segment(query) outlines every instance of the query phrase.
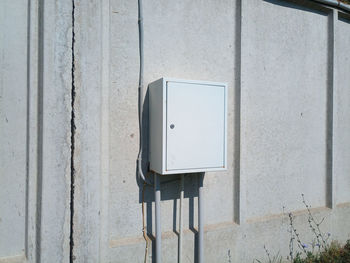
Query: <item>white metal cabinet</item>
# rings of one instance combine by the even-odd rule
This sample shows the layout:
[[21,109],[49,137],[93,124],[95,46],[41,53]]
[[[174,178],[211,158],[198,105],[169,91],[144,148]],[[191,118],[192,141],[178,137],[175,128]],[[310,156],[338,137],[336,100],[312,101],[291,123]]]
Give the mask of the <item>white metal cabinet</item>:
[[225,170],[226,168],[226,153],[227,89],[225,84],[213,82],[180,80],[176,79],[163,78],[154,82],[149,85],[150,113],[150,169],[160,174],[170,174]]

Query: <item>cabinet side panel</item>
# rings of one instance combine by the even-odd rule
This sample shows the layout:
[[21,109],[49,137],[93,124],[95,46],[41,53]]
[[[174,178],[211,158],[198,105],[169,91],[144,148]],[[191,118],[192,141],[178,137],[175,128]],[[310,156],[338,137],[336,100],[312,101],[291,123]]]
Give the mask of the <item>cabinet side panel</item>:
[[162,137],[163,133],[162,129],[163,123],[162,124],[163,114],[163,92],[162,85],[163,81],[161,79],[154,82],[149,85],[149,117],[150,123],[149,142],[150,148],[149,146],[150,169],[158,173],[162,173]]

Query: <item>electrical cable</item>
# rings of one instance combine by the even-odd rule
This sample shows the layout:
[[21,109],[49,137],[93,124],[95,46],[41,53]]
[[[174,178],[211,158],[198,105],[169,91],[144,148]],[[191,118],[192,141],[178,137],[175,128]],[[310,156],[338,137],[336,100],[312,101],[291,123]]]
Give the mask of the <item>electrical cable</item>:
[[144,94],[144,85],[143,81],[144,77],[144,67],[143,38],[143,15],[142,0],[138,0],[138,21],[139,43],[139,58],[140,56],[139,62],[140,66],[139,67],[139,72],[138,95],[138,103],[139,131],[139,138],[140,136],[139,143],[140,143],[139,147],[139,151],[137,159],[137,174],[145,183],[149,185],[153,185],[153,183],[149,182],[145,176],[143,172],[142,165],[143,143],[143,121],[142,114]]
[[152,186],[153,184],[147,180],[143,172],[142,165],[143,143],[143,120],[142,116],[143,102],[144,97],[143,92],[143,77],[144,67],[143,44],[143,19],[142,4],[142,0],[138,0],[138,22],[139,44],[139,72],[138,95],[138,107],[139,129],[139,150],[137,158],[137,172],[139,179],[143,179],[142,196],[142,221],[143,219],[142,226],[143,226],[142,230],[144,239],[145,239],[146,245],[145,249],[144,262],[147,263],[148,252],[150,240],[147,233],[147,229],[145,217],[145,210],[144,206],[145,206],[144,198],[145,186],[148,185]]
[[[142,115],[144,94],[144,55],[143,48],[144,44],[143,37],[143,15],[142,0],[138,0],[138,22],[139,44],[139,72],[138,95],[138,106],[139,128],[139,150],[137,158],[137,172],[138,178],[143,180],[142,195],[142,211],[143,229],[142,227],[143,236],[146,242],[144,262],[147,263],[147,259],[150,240],[147,233],[147,228],[145,220],[144,196],[145,186],[147,185],[155,187],[156,219],[156,262],[160,263],[161,259],[161,244],[160,211],[160,185],[169,183],[180,179],[175,179],[160,183],[160,179],[156,173],[154,173],[155,182],[153,183],[148,180],[143,172],[142,164],[143,144],[143,119]],[[183,186],[183,174],[181,178]]]

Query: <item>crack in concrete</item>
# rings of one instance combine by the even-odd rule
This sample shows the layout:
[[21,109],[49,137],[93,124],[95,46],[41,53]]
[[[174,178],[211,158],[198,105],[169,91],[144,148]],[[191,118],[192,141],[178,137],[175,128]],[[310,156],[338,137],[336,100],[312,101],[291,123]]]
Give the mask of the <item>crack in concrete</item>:
[[71,45],[72,59],[71,76],[72,80],[71,93],[71,173],[70,196],[70,263],[72,263],[75,259],[73,251],[74,245],[74,226],[73,222],[74,216],[74,204],[75,172],[74,160],[75,146],[75,133],[76,129],[75,120],[75,98],[76,94],[75,83],[75,55],[74,51],[75,43],[75,32],[74,28],[75,24],[75,5],[74,0],[72,0],[72,40]]

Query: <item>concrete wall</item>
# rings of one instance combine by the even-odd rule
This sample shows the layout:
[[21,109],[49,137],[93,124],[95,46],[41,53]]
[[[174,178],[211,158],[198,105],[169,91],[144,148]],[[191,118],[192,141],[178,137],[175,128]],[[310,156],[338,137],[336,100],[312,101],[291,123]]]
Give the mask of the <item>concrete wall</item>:
[[19,1],[3,0],[0,5],[0,168],[0,262],[68,262],[69,257],[70,213],[70,175],[71,83],[71,1],[35,1]]
[[[303,193],[317,219],[325,218],[321,228],[342,242],[350,237],[350,119],[350,73],[350,16],[310,1],[255,0],[239,1],[162,0],[144,1],[145,71],[145,84],[163,77],[228,82],[228,172],[207,173],[204,181],[205,205],[205,262],[248,262],[265,258],[264,245],[274,254],[278,252],[286,256],[289,252],[288,211],[295,213],[295,225],[305,242],[311,242],[313,237],[308,227],[306,210],[301,197]],[[72,1],[33,1],[28,2],[5,1],[1,5],[1,42],[0,81],[0,146],[0,184],[8,186],[0,189],[0,262],[68,262],[70,258],[77,262],[143,262],[145,245],[142,235],[142,185],[136,180],[136,162],[138,147],[138,77],[139,57],[138,46],[137,1],[114,0],[86,1]],[[178,176],[163,177],[162,200],[163,262],[177,262],[179,195],[179,182],[165,182]],[[186,175],[184,217],[184,262],[196,262],[197,190],[197,175]],[[154,233],[154,202],[152,189],[146,186],[144,198],[146,210],[145,220],[150,238]],[[147,139],[148,104],[146,93],[144,109],[145,135]],[[155,249],[153,243],[148,255],[150,263]],[[144,145],[147,159],[148,140]]]

